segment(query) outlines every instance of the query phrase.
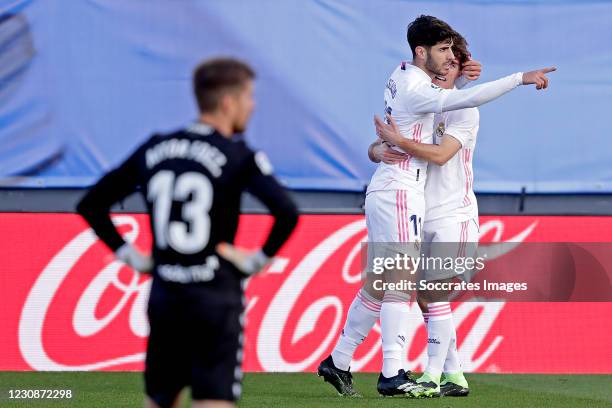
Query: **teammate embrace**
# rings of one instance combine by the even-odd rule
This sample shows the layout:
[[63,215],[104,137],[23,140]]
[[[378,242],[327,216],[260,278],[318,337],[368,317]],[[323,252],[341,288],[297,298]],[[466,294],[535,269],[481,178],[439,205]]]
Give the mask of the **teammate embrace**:
[[[479,236],[478,210],[473,188],[472,160],[479,124],[478,106],[493,100],[521,85],[535,84],[537,89],[545,89],[548,85],[547,73],[556,70],[551,68],[516,74],[466,89],[455,89],[480,76],[480,63],[471,60],[465,39],[446,23],[432,16],[420,16],[408,26],[407,37],[412,53],[412,62],[402,62],[390,76],[384,94],[386,121],[375,118],[378,140],[371,145],[368,153],[371,160],[380,163],[368,186],[365,208],[368,233],[368,264],[363,285],[350,306],[343,331],[331,355],[321,362],[317,372],[342,395],[356,395],[349,366],[354,353],[380,317],[383,365],[377,386],[378,392],[386,396],[402,394],[410,397],[463,396],[469,393],[456,346],[456,334],[447,292],[418,292],[418,299],[428,331],[428,363],[422,376],[415,380],[402,368],[409,320],[409,291],[390,290],[382,291],[374,289],[373,280],[382,278],[387,283],[411,279],[415,271],[404,269],[386,270],[382,276],[372,274],[371,261],[376,258],[399,255],[437,257],[469,257],[475,254]],[[447,281],[460,276],[459,271],[436,268],[418,271],[418,276],[429,281]]]

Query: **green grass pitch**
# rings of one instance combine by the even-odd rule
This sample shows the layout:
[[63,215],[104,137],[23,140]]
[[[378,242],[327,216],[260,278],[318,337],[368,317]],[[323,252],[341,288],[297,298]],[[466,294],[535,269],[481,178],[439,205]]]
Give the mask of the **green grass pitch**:
[[[286,407],[404,407],[408,406],[441,407],[612,407],[612,375],[532,375],[470,374],[466,376],[470,383],[471,395],[465,398],[443,398],[424,400],[412,400],[400,397],[384,398],[378,396],[375,389],[377,374],[355,374],[356,388],[363,394],[363,398],[344,398],[337,396],[331,387],[314,374],[303,374],[268,373],[264,374],[246,373],[244,382],[243,397],[239,407],[281,408]],[[100,372],[78,373],[0,372],[0,406],[15,407],[142,407],[142,375],[138,373],[120,373]],[[9,399],[9,389],[71,389],[74,397],[69,400]],[[185,406],[189,406],[185,393]]]

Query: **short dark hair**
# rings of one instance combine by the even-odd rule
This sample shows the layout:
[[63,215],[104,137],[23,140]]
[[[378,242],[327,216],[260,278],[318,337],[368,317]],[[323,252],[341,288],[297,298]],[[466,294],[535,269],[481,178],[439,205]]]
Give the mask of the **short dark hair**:
[[193,88],[197,101],[200,112],[212,112],[217,108],[222,96],[229,92],[234,91],[245,85],[246,82],[255,78],[255,71],[247,64],[234,58],[215,58],[204,61],[196,68],[193,75]]
[[411,49],[413,56],[415,56],[415,49],[419,46],[430,47],[442,42],[446,42],[450,43],[456,34],[456,32],[445,22],[435,17],[426,15],[421,15],[408,25],[407,30],[407,39]]
[[458,61],[461,68],[470,58],[471,54],[468,50],[468,44],[464,37],[460,34],[456,33],[453,39],[452,51],[454,55]]

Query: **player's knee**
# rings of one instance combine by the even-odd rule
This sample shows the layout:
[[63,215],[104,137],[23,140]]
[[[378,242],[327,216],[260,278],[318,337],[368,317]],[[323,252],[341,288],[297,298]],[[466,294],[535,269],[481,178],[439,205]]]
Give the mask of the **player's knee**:
[[[368,295],[375,299],[379,301],[382,301],[384,296],[384,291],[379,289],[375,289],[374,279],[367,279],[361,290],[365,291]],[[367,275],[371,275],[373,274],[369,274]]]

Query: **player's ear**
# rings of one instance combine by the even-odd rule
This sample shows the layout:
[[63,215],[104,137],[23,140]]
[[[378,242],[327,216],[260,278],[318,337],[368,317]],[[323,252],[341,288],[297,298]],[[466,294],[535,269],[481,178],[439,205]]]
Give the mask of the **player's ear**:
[[422,59],[425,59],[427,54],[425,47],[421,46],[417,46],[415,49],[415,56],[416,56]]
[[234,102],[231,94],[227,92],[224,93],[224,94],[220,96],[219,105],[219,107],[222,112],[226,112],[231,111]]

